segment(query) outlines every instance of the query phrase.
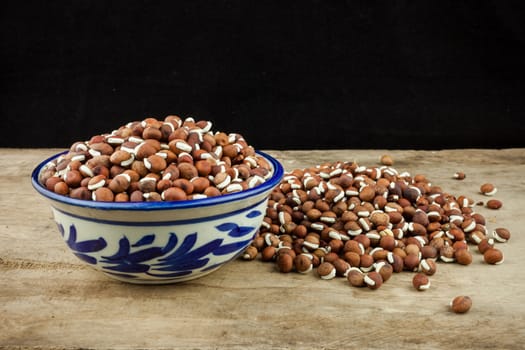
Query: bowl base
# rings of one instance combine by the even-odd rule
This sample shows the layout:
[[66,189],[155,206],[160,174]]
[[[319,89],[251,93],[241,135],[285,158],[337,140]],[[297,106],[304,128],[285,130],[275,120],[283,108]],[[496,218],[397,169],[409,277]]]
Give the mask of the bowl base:
[[116,280],[122,282],[140,285],[153,285],[174,284],[188,281],[201,278],[221,268],[223,266],[219,266],[215,268],[202,272],[197,275],[189,275],[181,277],[165,279],[158,279],[136,278],[132,278],[120,276],[115,274],[107,273],[102,271],[104,275],[111,279]]

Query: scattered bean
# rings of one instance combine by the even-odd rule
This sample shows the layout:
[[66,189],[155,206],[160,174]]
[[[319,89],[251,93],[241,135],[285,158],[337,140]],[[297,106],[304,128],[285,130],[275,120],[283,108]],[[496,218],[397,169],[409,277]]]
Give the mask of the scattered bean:
[[454,179],[460,180],[464,180],[466,178],[466,174],[465,173],[460,171],[461,172],[456,172],[453,176]]
[[451,301],[450,306],[451,310],[455,313],[465,313],[469,311],[472,306],[472,299],[468,296],[457,296]]
[[393,158],[389,155],[383,155],[380,160],[381,164],[387,166],[392,166],[394,163]]
[[492,199],[487,201],[486,206],[487,208],[497,210],[495,209],[500,209],[503,205],[503,204],[500,200],[494,199]]
[[497,189],[493,184],[489,183],[484,183],[486,184],[481,185],[480,190],[481,193],[487,196],[491,196],[497,193]]
[[427,275],[422,273],[416,273],[413,278],[412,283],[415,289],[419,291],[423,291],[429,289],[431,284],[431,283]]

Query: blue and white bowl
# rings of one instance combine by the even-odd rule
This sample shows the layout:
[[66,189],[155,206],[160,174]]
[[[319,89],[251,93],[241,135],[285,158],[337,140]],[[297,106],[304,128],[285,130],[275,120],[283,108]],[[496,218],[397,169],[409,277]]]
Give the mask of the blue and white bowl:
[[272,176],[259,186],[243,191],[210,198],[172,202],[128,202],[124,203],[78,200],[49,191],[38,181],[40,173],[45,165],[62,154],[58,154],[40,163],[32,172],[32,184],[37,191],[51,202],[52,212],[59,231],[67,245],[79,259],[110,277],[123,281],[142,284],[171,283],[199,278],[216,270],[224,264],[238,257],[251,242],[264,218],[269,194],[280,182],[283,176],[283,167],[276,159],[262,152],[257,153],[266,158],[273,168]]

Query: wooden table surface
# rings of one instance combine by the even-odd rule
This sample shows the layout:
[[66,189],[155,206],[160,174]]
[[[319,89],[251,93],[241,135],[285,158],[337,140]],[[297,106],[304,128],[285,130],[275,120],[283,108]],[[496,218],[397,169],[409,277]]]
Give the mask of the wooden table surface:
[[[488,200],[478,192],[481,183],[492,182],[500,189],[495,197],[505,203],[499,211],[477,206],[475,210],[486,216],[488,228],[507,227],[512,233],[511,241],[497,246],[505,253],[505,263],[492,267],[482,262],[482,256],[474,250],[474,262],[469,266],[439,263],[437,274],[431,278],[432,288],[419,293],[411,285],[412,274],[406,272],[395,275],[378,290],[351,288],[345,279],[321,280],[314,274],[280,274],[274,264],[236,260],[206,277],[181,284],[150,286],[133,285],[112,280],[84,265],[68,251],[55,226],[48,203],[33,190],[30,183],[30,172],[37,163],[60,150],[54,149],[0,149],[0,338],[0,348],[88,348],[92,349],[109,348],[234,348],[294,348],[340,349],[345,348],[410,349],[441,349],[446,348],[479,349],[515,349],[525,345],[525,174],[525,149],[420,151],[350,150],[318,151],[267,151],[281,161],[287,170],[315,165],[323,161],[356,160],[360,165],[377,166],[380,155],[387,153],[394,157],[396,170],[424,174],[449,193],[469,196],[477,200]],[[471,296],[474,305],[468,314],[453,314],[448,309],[449,300],[460,293]],[[463,182],[451,178],[456,171],[464,171],[468,176]]]

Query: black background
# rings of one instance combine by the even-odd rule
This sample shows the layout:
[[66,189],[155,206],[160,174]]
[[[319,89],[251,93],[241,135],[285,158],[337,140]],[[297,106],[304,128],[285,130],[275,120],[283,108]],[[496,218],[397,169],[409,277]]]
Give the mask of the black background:
[[257,149],[360,148],[420,149],[525,147],[525,83],[525,12],[516,3],[500,1],[393,1],[385,2],[325,1],[74,1],[7,1],[1,11],[1,104],[2,126],[1,147],[67,147],[74,141],[112,130],[129,121],[175,114],[213,121],[215,130],[241,133]]

